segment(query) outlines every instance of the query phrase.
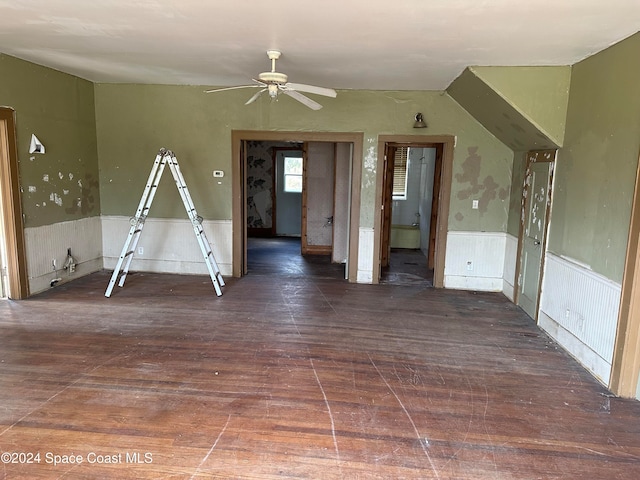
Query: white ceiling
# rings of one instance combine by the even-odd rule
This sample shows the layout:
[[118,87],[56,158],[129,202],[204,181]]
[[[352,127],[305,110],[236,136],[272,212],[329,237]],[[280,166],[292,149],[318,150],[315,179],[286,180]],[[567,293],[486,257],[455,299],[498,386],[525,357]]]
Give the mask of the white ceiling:
[[288,74],[290,81],[343,89],[408,90],[443,90],[469,65],[571,65],[640,30],[640,0],[281,0],[271,1],[239,0],[0,0],[0,52],[64,71],[95,82],[118,82],[224,86],[248,84],[260,72],[271,69],[265,51],[272,48],[283,51],[277,70]]

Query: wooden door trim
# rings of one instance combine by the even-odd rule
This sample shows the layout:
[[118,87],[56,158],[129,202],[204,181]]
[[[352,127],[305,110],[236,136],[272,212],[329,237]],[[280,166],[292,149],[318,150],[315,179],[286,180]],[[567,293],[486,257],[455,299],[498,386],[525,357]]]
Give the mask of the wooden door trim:
[[621,298],[609,388],[617,395],[629,398],[636,398],[640,371],[640,218],[640,159],[636,177],[625,263],[621,293]]
[[0,107],[0,142],[7,146],[7,150],[1,148],[0,168],[2,175],[0,175],[2,199],[2,222],[4,227],[5,239],[7,250],[7,268],[10,299],[25,299],[29,294],[23,219],[19,186],[19,177],[15,123],[15,110],[5,107]]
[[232,177],[232,266],[233,276],[241,278],[246,261],[244,257],[245,248],[242,241],[243,232],[246,232],[246,221],[242,222],[244,196],[246,188],[246,173],[242,168],[241,141],[280,141],[299,142],[318,141],[338,143],[349,143],[353,144],[352,161],[352,172],[350,214],[351,223],[349,227],[349,282],[357,282],[360,223],[360,213],[361,191],[364,144],[364,132],[298,132],[276,131],[231,130]]
[[380,247],[380,268],[388,267],[390,263],[390,244],[392,217],[393,193],[393,183],[395,164],[395,157],[397,153],[398,146],[390,143],[385,143],[383,155],[383,172],[382,170],[383,180],[382,197],[380,219],[380,236],[381,240]]
[[444,288],[444,273],[448,227],[448,220],[450,204],[455,137],[447,135],[379,135],[378,140],[377,178],[375,202],[373,268],[373,283],[379,283],[380,265],[381,231],[380,227],[381,223],[384,158],[385,145],[389,143],[417,147],[442,147],[442,165],[440,177],[440,186],[438,212],[436,231],[436,245],[434,271],[434,288]]
[[304,255],[311,253],[308,247],[307,237],[308,201],[308,152],[309,151],[308,142],[304,142],[302,147],[303,153],[303,176],[302,183],[301,206],[301,254]]
[[432,192],[432,196],[430,222],[429,240],[427,265],[429,269],[434,269],[435,265],[436,239],[437,237],[437,223],[440,198],[440,187],[443,158],[443,144],[437,144]]
[[[547,200],[545,222],[541,247],[542,251],[541,256],[539,282],[537,290],[537,294],[534,320],[537,322],[544,268],[547,242],[548,227],[550,222],[551,206],[551,198],[553,191],[553,187],[554,167],[557,155],[557,150],[552,149],[550,150],[538,150],[530,151],[525,153],[526,166],[523,181],[523,188],[521,198],[521,210],[517,249],[517,253],[514,284],[514,303],[518,305],[520,293],[520,275],[524,242],[523,240],[524,230],[526,199],[530,197],[528,190],[527,178],[530,174],[530,167],[532,163],[551,163],[552,165],[550,169],[547,188]],[[548,153],[552,153],[550,157],[544,155]]]

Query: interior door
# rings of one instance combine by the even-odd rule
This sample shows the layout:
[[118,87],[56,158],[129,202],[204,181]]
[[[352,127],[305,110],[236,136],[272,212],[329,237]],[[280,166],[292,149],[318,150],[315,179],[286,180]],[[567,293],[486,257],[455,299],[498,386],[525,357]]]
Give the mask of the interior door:
[[275,193],[276,198],[275,205],[275,234],[281,236],[300,237],[302,233],[302,191],[297,192],[285,186],[285,159],[288,157],[303,158],[302,164],[304,169],[304,154],[302,149],[277,149],[275,157]]
[[527,153],[527,168],[523,193],[523,200],[524,216],[521,230],[520,269],[518,284],[518,304],[531,318],[536,319],[541,281],[541,277],[544,255],[548,215],[551,197],[550,192],[553,168],[555,157],[555,151],[539,151]]

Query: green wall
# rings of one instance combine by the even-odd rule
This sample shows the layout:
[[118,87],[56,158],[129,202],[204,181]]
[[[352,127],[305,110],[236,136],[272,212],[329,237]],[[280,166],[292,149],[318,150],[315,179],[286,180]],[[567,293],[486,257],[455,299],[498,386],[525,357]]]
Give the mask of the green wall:
[[[16,128],[19,168],[22,190],[22,204],[26,227],[34,227],[92,216],[101,215],[100,207],[93,84],[79,78],[9,56],[0,53],[0,105],[13,108],[16,113]],[[45,145],[46,154],[29,154],[29,144],[32,133]]]
[[635,35],[573,66],[564,148],[559,151],[555,175],[555,188],[550,227],[549,249],[556,254],[570,257],[589,266],[595,271],[618,283],[622,281],[630,216],[640,144],[640,33]]
[[[248,107],[243,104],[253,91],[239,90],[207,95],[203,93],[204,87],[188,86],[96,84],[66,74],[5,55],[0,55],[0,104],[15,108],[23,206],[26,227],[33,227],[98,215],[133,215],[158,148],[165,147],[175,150],[199,213],[206,219],[230,219],[232,207],[231,188],[231,130],[364,132],[362,190],[361,227],[373,227],[377,170],[377,140],[379,135],[454,135],[456,139],[449,225],[451,230],[506,231],[509,212],[509,192],[511,185],[512,151],[483,127],[445,92],[415,91],[340,91],[336,99],[321,98],[324,109],[313,111],[285,96],[274,103],[266,96]],[[165,174],[150,216],[181,219],[185,213],[172,179]],[[28,154],[29,139],[34,132],[47,148],[44,155]],[[417,111],[423,112],[430,128],[424,130],[413,130],[413,118]],[[213,178],[212,170],[225,170],[223,180]],[[473,199],[479,200],[480,209],[471,209]]]
[[[450,230],[506,231],[511,177],[512,152],[485,129],[444,92],[339,91],[337,99],[319,98],[324,108],[315,112],[285,96],[274,102],[265,96],[247,107],[243,104],[252,94],[253,90],[238,90],[204,95],[204,87],[146,85],[98,84],[95,89],[102,213],[106,215],[133,215],[157,151],[162,147],[170,148],[176,153],[199,214],[207,219],[230,219],[232,207],[231,186],[231,130],[246,130],[345,132],[364,132],[361,227],[373,227],[378,135],[455,135],[454,181],[451,201]],[[155,217],[182,218],[185,214],[177,193],[166,172],[150,214]],[[429,128],[425,130],[412,129],[415,112],[423,112]],[[213,170],[225,170],[221,186],[212,175]],[[480,210],[471,210],[472,198],[480,200]]]
[[571,66],[538,66],[526,67],[482,66],[469,68],[473,72],[510,104],[515,106],[542,133],[558,146],[562,146],[566,125],[566,117],[571,75]]

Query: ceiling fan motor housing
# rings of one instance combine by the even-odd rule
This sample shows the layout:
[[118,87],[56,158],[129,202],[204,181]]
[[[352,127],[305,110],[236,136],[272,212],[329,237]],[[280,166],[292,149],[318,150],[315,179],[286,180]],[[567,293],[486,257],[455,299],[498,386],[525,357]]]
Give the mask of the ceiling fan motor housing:
[[288,77],[286,74],[275,72],[263,72],[259,74],[258,79],[263,82],[269,84],[269,83],[282,84],[287,83]]

